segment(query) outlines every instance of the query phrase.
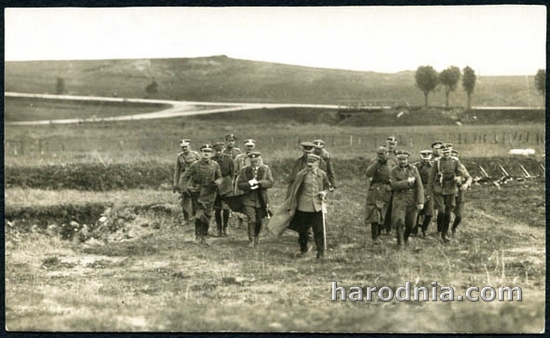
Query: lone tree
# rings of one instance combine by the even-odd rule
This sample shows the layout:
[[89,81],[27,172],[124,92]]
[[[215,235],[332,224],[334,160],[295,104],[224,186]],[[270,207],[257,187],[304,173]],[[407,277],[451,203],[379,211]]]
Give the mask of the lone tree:
[[59,77],[57,77],[56,88],[56,94],[63,94],[65,91],[65,81],[63,78]]
[[477,77],[474,70],[468,66],[467,66],[463,69],[463,73],[462,84],[464,89],[467,94],[467,109],[471,109],[471,97],[474,91],[474,88],[476,83]]
[[154,79],[151,83],[146,86],[145,90],[147,94],[156,94],[158,91],[158,84]]
[[440,73],[439,78],[440,83],[444,86],[445,90],[445,96],[446,98],[445,103],[446,107],[449,107],[449,94],[456,89],[459,80],[461,75],[460,69],[455,66],[451,66],[444,70]]
[[546,73],[545,69],[539,69],[536,74],[535,77],[535,85],[537,92],[539,92],[543,97],[545,96],[546,84]]
[[438,74],[432,66],[420,66],[417,70],[415,76],[417,86],[419,87],[424,94],[425,98],[425,107],[428,107],[428,97],[429,93],[435,89],[438,83]]

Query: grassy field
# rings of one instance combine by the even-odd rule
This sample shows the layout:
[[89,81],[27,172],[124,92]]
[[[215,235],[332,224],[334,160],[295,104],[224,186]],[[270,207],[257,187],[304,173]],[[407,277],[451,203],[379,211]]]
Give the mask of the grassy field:
[[[396,251],[394,238],[384,237],[382,247],[371,246],[369,229],[362,224],[364,195],[363,182],[346,179],[332,195],[328,206],[327,259],[319,263],[312,252],[307,258],[296,258],[298,247],[295,233],[285,233],[279,240],[262,233],[261,247],[256,251],[247,248],[245,230],[235,228],[236,218],[231,218],[230,237],[209,239],[211,246],[198,246],[192,242],[193,230],[191,226],[182,226],[176,196],[168,192],[135,190],[100,193],[58,190],[7,189],[6,194],[7,207],[17,209],[40,206],[45,214],[33,216],[39,225],[26,229],[19,227],[20,220],[10,220],[6,227],[6,325],[9,330],[112,331],[241,331],[373,332],[540,332],[544,326],[545,253],[544,186],[540,184],[515,184],[498,189],[492,186],[476,186],[468,193],[467,212],[458,240],[444,246],[434,237],[423,240],[414,238],[406,251]],[[331,281],[346,287],[389,286],[395,288],[410,282],[412,286],[431,286],[432,281],[455,288],[455,296],[463,295],[468,286],[486,287],[517,286],[522,288],[522,301],[505,302],[377,301],[331,301]],[[86,214],[85,205],[98,203],[110,209],[103,212],[119,228],[108,233],[98,231],[85,241],[75,233],[71,240],[61,240],[60,234],[49,231],[60,215],[50,212],[49,228],[39,224],[47,218],[48,208],[71,205],[76,220],[79,208]],[[270,191],[275,209],[283,199],[284,187],[279,185]],[[502,213],[501,206],[508,205],[508,213]],[[433,223],[429,232],[434,236]]]
[[[5,240],[6,328],[13,331],[115,331],[338,332],[342,333],[431,332],[539,333],[544,327],[545,285],[545,186],[540,178],[525,182],[513,181],[499,188],[490,184],[475,186],[467,193],[466,213],[457,240],[445,246],[436,239],[432,223],[428,240],[414,239],[405,251],[397,251],[394,238],[385,236],[381,247],[372,246],[369,228],[363,225],[365,191],[362,177],[365,166],[388,135],[397,135],[401,147],[415,153],[437,140],[453,142],[474,176],[480,163],[497,177],[500,162],[514,175],[520,175],[518,165],[523,162],[534,176],[544,153],[544,124],[539,120],[517,119],[523,123],[471,122],[458,127],[455,117],[438,112],[400,118],[384,114],[370,123],[339,121],[334,111],[306,109],[273,110],[265,110],[210,116],[160,120],[68,125],[5,127]],[[297,258],[297,234],[288,232],[278,239],[263,233],[259,250],[249,250],[244,229],[236,229],[236,217],[231,218],[230,237],[209,239],[210,246],[194,245],[192,225],[182,225],[178,197],[170,191],[170,179],[180,138],[192,138],[195,149],[202,143],[221,140],[226,133],[236,133],[241,140],[255,137],[267,163],[272,165],[277,184],[270,192],[272,210],[280,206],[286,189],[282,181],[293,158],[300,156],[299,141],[323,138],[334,157],[339,187],[332,195],[328,204],[327,259],[319,263],[312,252],[307,258]],[[400,287],[409,281],[413,287],[430,287],[435,280],[441,286],[455,287],[455,296],[462,295],[469,286],[522,287],[522,301],[489,302],[395,301],[331,301],[331,281],[345,287]],[[529,159],[507,156],[509,148],[534,148],[537,153]]]
[[[9,126],[5,127],[5,164],[26,165],[76,163],[132,163],[136,161],[157,161],[163,163],[172,163],[179,149],[179,142],[183,137],[192,139],[194,148],[198,148],[202,143],[210,143],[222,140],[225,134],[234,133],[239,137],[238,147],[244,139],[253,138],[257,141],[257,149],[263,152],[267,161],[300,156],[299,142],[319,138],[324,139],[330,152],[337,158],[372,157],[376,148],[383,143],[388,135],[396,135],[401,147],[415,154],[431,145],[436,140],[451,142],[467,157],[505,156],[510,148],[534,148],[538,154],[544,154],[544,114],[529,114],[521,119],[502,112],[498,115],[488,113],[475,121],[470,119],[461,126],[456,124],[457,113],[452,111],[444,112],[434,109],[406,114],[398,119],[395,112],[364,115],[340,121],[335,110],[304,108],[286,108],[282,109],[266,109],[167,119],[151,120],[144,123],[140,121],[116,122],[99,122],[69,125]],[[12,116],[19,111],[30,118],[41,119],[37,111],[25,111],[21,101],[12,102],[8,100],[11,111],[7,111],[7,116]],[[41,108],[50,117],[57,111],[45,103]],[[79,106],[73,105],[72,109],[79,111]]]

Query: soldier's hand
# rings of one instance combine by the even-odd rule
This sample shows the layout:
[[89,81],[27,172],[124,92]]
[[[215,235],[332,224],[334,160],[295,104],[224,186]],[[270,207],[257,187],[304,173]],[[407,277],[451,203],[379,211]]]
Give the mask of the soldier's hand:
[[419,204],[418,203],[417,208],[419,211],[423,209],[424,208],[424,204]]
[[290,216],[294,216],[295,212],[295,210],[294,209],[290,209],[292,210],[288,210],[290,211],[288,212]]
[[465,184],[460,187],[460,188],[462,191],[466,191],[469,187],[469,185],[467,184]]
[[320,191],[318,194],[318,196],[322,199],[324,199],[326,196],[326,192],[324,191]]
[[407,181],[410,183],[414,183],[415,181],[415,177],[408,177]]
[[456,184],[460,184],[462,182],[462,178],[459,176],[458,176],[454,178],[454,180]]
[[330,186],[329,189],[330,192],[334,192],[332,191],[336,190],[336,187],[332,186]]

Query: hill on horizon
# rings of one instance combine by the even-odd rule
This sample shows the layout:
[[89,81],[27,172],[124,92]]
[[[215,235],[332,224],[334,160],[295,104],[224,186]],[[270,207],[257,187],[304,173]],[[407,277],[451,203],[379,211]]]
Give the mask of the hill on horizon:
[[[217,56],[189,58],[96,60],[54,61],[5,61],[5,90],[11,92],[83,95],[94,96],[167,99],[172,100],[238,102],[337,104],[342,101],[357,100],[374,100],[406,103],[416,107],[424,104],[424,96],[415,84],[415,71],[404,71],[396,73],[383,73],[307,67],[230,58],[223,55]],[[472,97],[472,106],[543,106],[542,97],[535,92],[533,75],[522,76],[484,76],[479,79]],[[450,106],[465,106],[466,96],[460,81],[457,89],[450,96]],[[442,106],[445,101],[444,91],[440,88],[429,95],[429,106]],[[462,68],[467,65],[458,65]]]

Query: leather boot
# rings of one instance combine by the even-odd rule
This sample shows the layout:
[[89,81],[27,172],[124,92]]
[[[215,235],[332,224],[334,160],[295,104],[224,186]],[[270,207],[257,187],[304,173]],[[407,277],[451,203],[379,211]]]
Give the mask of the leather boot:
[[254,235],[254,230],[255,224],[250,222],[248,224],[248,231],[249,247],[253,247],[254,243],[253,240],[255,236]]

